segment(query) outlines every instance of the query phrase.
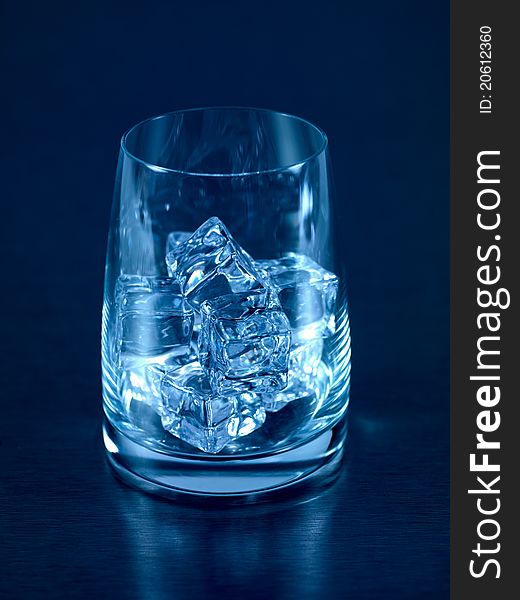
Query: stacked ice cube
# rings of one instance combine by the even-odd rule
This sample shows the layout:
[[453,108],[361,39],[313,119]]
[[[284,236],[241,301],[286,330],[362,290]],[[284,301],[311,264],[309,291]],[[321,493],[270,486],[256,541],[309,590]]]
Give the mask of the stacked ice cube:
[[172,232],[167,240],[166,261],[169,278],[120,277],[116,294],[118,309],[118,361],[123,373],[121,378],[122,394],[126,407],[133,401],[146,401],[159,414],[164,429],[202,451],[216,453],[232,440],[250,433],[262,426],[269,411],[278,411],[290,401],[311,396],[323,349],[323,339],[334,332],[334,306],[338,284],[337,277],[304,255],[290,254],[280,259],[255,261],[233,238],[223,223],[217,217],[211,217],[193,233]]

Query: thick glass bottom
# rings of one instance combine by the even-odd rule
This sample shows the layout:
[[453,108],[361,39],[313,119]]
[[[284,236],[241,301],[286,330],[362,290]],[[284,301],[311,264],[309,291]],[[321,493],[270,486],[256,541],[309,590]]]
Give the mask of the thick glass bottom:
[[327,481],[335,476],[341,463],[346,437],[346,419],[342,418],[337,424],[306,441],[274,453],[236,457],[229,456],[189,457],[162,452],[148,448],[131,439],[124,433],[116,428],[105,418],[103,429],[104,441],[109,462],[119,479],[137,489],[168,498],[190,495],[200,497],[243,497],[253,501],[255,496],[284,492],[297,486],[314,485],[320,480]]

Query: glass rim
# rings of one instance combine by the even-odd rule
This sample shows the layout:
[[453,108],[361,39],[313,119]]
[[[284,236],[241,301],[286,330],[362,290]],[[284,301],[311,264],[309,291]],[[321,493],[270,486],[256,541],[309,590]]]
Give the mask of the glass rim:
[[[239,177],[268,174],[282,172],[302,165],[309,162],[326,151],[328,144],[328,138],[323,129],[306,119],[292,114],[272,109],[243,106],[225,106],[209,106],[175,110],[146,118],[130,127],[122,136],[120,143],[121,151],[130,159],[156,172],[203,177]],[[176,115],[193,112],[203,112],[211,110],[252,111],[285,117],[303,124],[318,133],[321,141],[318,149],[311,153],[302,160],[296,162],[267,169],[261,169],[254,171],[230,173],[215,173],[195,172],[187,170],[166,167],[144,160],[129,150],[127,146],[127,139],[130,134],[147,123],[164,118],[171,115]]]

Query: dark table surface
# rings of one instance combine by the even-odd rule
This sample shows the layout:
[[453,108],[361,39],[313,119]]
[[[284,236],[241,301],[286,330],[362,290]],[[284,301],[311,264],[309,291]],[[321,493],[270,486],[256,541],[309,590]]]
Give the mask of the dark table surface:
[[[4,93],[2,204],[4,226],[2,396],[0,424],[1,497],[0,596],[10,598],[77,598],[82,597],[207,599],[235,596],[260,598],[439,599],[448,597],[449,560],[448,83],[448,2],[265,2],[260,4],[220,2],[77,3],[4,3]],[[337,188],[337,214],[346,240],[353,336],[353,373],[348,454],[336,484],[311,496],[277,503],[242,507],[181,506],[140,494],[115,481],[105,463],[100,434],[101,412],[99,340],[105,244],[119,136],[127,127],[145,117],[175,108],[220,104],[264,106],[298,114],[316,122],[328,132]]]

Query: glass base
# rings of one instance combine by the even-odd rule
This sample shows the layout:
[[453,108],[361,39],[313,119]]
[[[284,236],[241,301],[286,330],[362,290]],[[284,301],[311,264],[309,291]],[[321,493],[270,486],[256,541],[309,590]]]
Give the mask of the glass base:
[[132,440],[116,428],[105,418],[103,429],[103,436],[109,462],[117,477],[130,486],[146,492],[169,498],[190,495],[196,497],[246,498],[250,502],[255,497],[283,493],[287,490],[329,481],[336,476],[343,454],[346,436],[346,418],[332,427],[306,442],[271,454],[250,455],[237,458],[211,456],[200,458],[187,458],[180,455],[167,454],[147,448]]

